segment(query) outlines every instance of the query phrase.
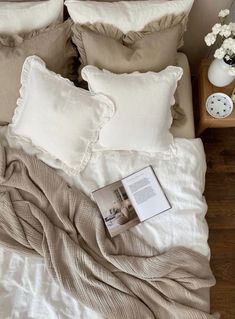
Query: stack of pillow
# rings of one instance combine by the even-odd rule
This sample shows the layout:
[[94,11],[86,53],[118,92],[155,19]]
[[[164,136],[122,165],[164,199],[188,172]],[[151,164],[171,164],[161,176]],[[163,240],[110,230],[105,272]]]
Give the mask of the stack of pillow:
[[78,48],[81,58],[81,68],[88,64],[93,65],[101,69],[105,69],[115,73],[128,73],[136,71],[144,72],[151,71],[158,72],[170,65],[175,64],[177,49],[181,47],[183,43],[183,34],[186,28],[187,17],[192,5],[193,0],[184,0],[162,1],[157,0],[143,1],[127,1],[111,3],[105,2],[97,2],[73,0],[68,0],[64,3],[68,8],[69,13],[75,24],[73,27],[73,39]]
[[[93,148],[112,150],[129,150],[151,152],[170,152],[173,138],[169,130],[172,123],[171,106],[175,103],[174,96],[178,81],[182,75],[182,69],[176,66],[176,54],[178,49],[182,44],[183,35],[193,0],[156,0],[142,1],[102,2],[67,0],[65,4],[74,23],[72,27],[74,42],[77,46],[80,56],[79,80],[87,81],[89,91],[78,88],[69,80],[67,70],[57,70],[53,64],[53,60],[49,61],[43,56],[36,52],[25,60],[22,71],[20,96],[9,130],[14,137],[22,140],[59,163],[61,168],[69,173],[78,174],[83,170],[90,158]],[[48,47],[48,52],[54,50],[55,42],[62,37],[58,35]],[[15,41],[24,41],[16,36]],[[64,56],[58,51],[58,58]],[[1,43],[8,43],[3,39]],[[72,22],[67,22],[70,27]],[[67,53],[71,51],[66,49]]]
[[64,8],[64,0],[47,0],[49,1],[15,2],[0,2],[0,68],[1,72],[0,81],[0,125],[11,121],[16,105],[17,98],[19,97],[20,81],[20,76],[23,64],[27,56],[35,54],[44,59],[50,69],[74,80],[76,69],[74,64],[77,57],[77,53],[71,41],[71,31],[72,21],[70,20],[63,22]]

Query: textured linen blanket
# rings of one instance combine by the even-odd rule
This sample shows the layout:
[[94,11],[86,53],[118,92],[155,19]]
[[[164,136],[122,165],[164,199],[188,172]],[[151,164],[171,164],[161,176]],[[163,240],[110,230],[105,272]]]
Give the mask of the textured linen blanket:
[[207,306],[203,299],[203,288],[213,286],[215,281],[210,269],[208,261],[204,256],[182,247],[172,249],[161,255],[154,249],[128,231],[111,240],[108,236],[96,205],[90,199],[77,189],[71,187],[50,168],[40,161],[19,151],[0,146],[0,244],[22,253],[39,255],[44,258],[46,266],[51,274],[65,289],[82,302],[107,318],[123,319],[176,318],[218,318],[206,312]]

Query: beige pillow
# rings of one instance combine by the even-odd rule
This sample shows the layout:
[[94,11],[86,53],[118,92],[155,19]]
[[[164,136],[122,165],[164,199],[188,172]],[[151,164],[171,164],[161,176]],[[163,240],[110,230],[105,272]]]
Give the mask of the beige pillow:
[[0,118],[0,123],[9,122],[11,121],[16,105],[19,96],[21,69],[26,58],[31,55],[36,55],[43,59],[49,68],[53,71],[71,79],[74,80],[76,76],[76,61],[77,53],[71,41],[71,31],[72,21],[68,19],[66,22],[24,35],[4,36],[0,36]]
[[151,71],[159,72],[169,65],[175,64],[177,50],[182,44],[182,38],[186,23],[187,18],[184,13],[179,15],[169,15],[162,18],[149,24],[142,30],[138,32],[129,32],[125,34],[114,26],[100,23],[81,25],[77,24],[72,27],[73,33],[73,40],[76,45],[80,53],[81,69],[86,65],[93,65],[101,69],[105,69],[115,73],[130,73],[136,71],[144,72]]

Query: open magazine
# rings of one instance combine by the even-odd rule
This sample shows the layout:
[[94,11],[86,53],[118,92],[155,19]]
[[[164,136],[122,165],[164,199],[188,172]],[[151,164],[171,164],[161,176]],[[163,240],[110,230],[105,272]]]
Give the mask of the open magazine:
[[107,228],[112,238],[113,237],[130,228],[142,222],[171,208],[171,205],[162,189],[162,188],[152,167],[148,166],[118,181],[92,192],[93,197],[97,204],[100,210]]

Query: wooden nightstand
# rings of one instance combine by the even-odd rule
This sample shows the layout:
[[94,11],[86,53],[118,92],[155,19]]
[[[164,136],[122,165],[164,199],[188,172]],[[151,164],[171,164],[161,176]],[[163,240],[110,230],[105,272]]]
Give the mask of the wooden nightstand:
[[196,128],[196,136],[200,136],[205,129],[210,128],[216,128],[235,127],[235,106],[232,113],[232,114],[226,118],[222,119],[216,119],[212,117],[207,113],[206,108],[206,101],[209,95],[218,92],[224,93],[231,97],[232,92],[235,87],[235,81],[228,86],[220,88],[213,85],[209,82],[208,77],[208,70],[211,60],[209,59],[204,59],[201,63],[200,67],[199,76],[199,115],[198,124]]

